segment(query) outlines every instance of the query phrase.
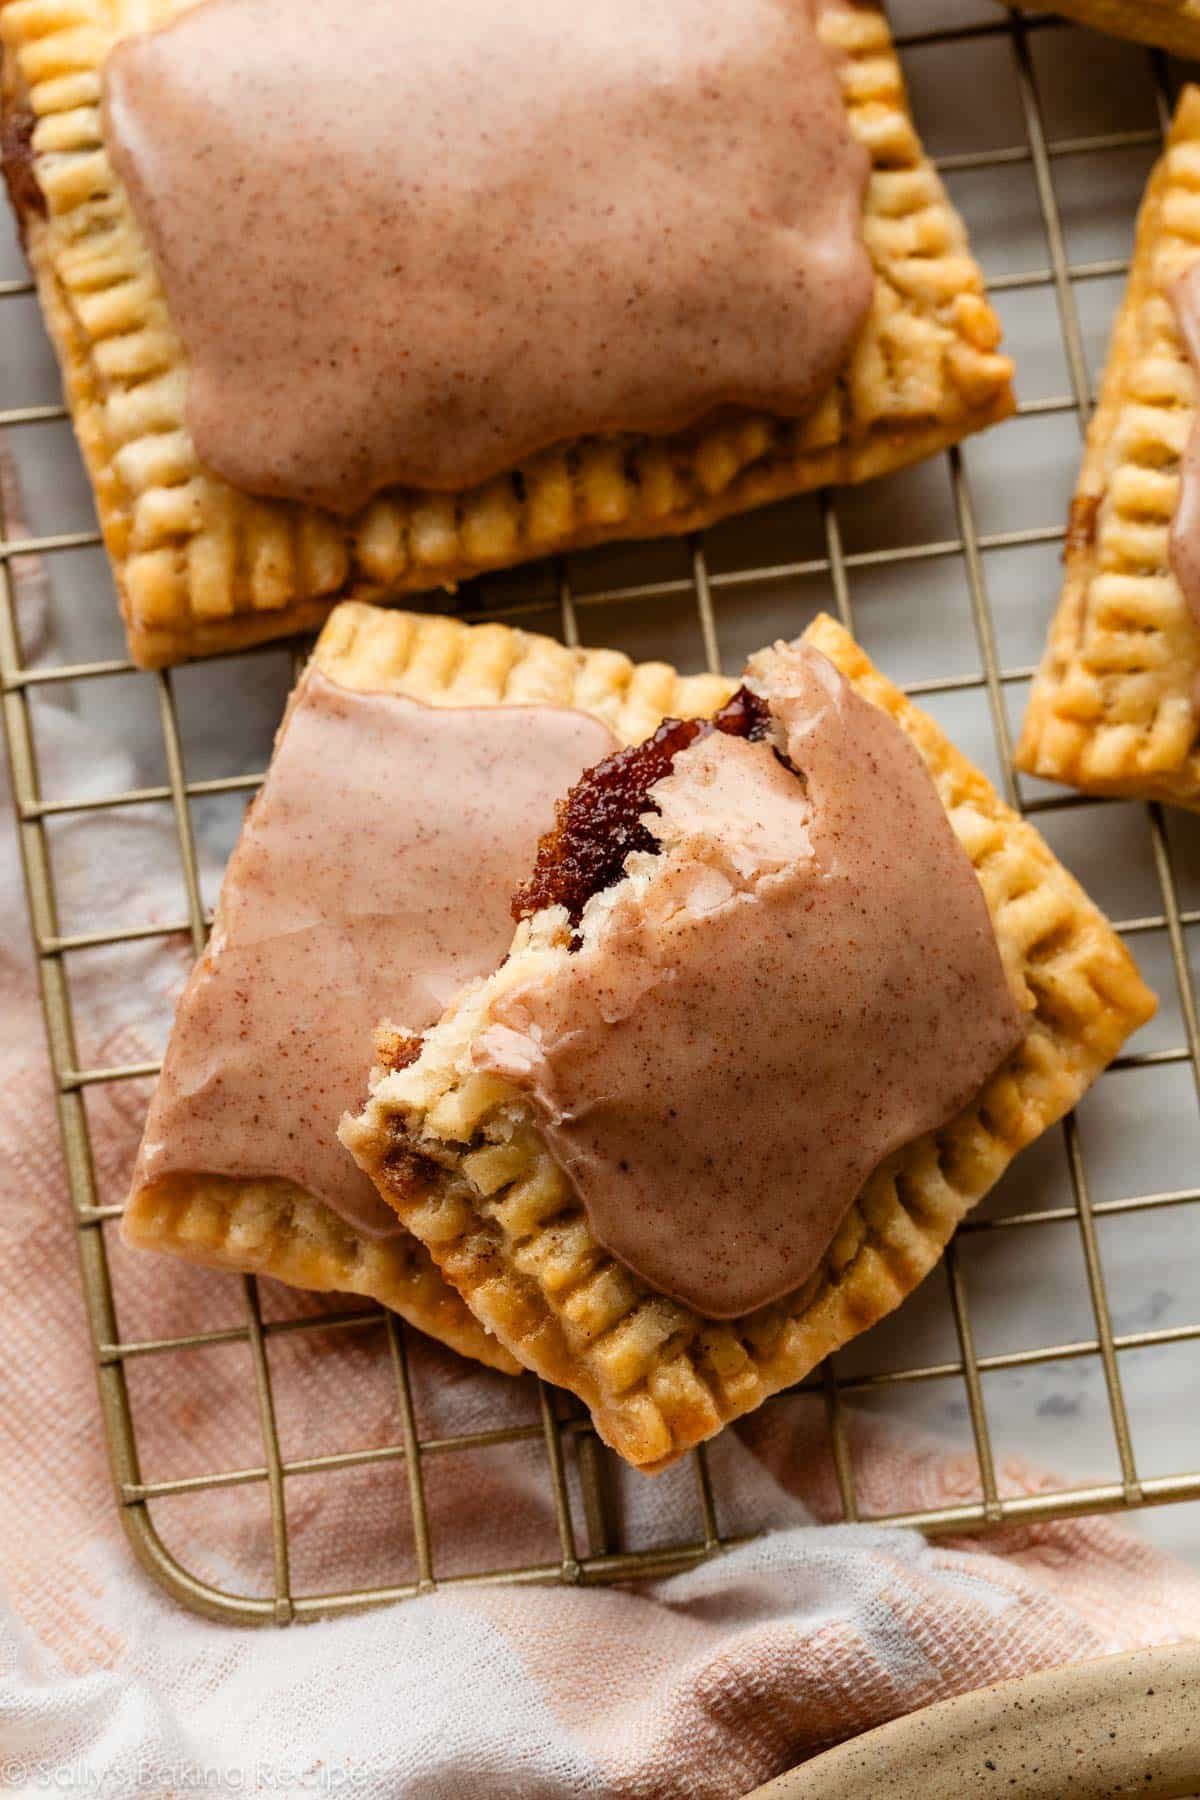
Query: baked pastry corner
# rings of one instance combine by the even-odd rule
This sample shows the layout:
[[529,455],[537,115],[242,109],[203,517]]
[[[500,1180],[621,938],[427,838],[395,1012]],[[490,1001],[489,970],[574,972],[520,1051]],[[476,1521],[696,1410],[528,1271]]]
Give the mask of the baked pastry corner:
[[1175,278],[1200,258],[1200,88],[1187,86],[1180,99],[1164,152],[1149,180],[1138,221],[1135,251],[1126,293],[1113,330],[1100,400],[1090,425],[1065,546],[1066,580],[1034,683],[1015,759],[1021,771],[1095,793],[1162,800],[1200,808],[1200,754],[1197,750],[1200,636],[1168,560],[1168,535],[1179,489],[1178,465],[1196,414],[1197,389],[1167,291]]
[[[1028,1031],[1020,1044],[957,1117],[888,1157],[868,1180],[813,1277],[795,1292],[738,1319],[715,1321],[658,1292],[601,1248],[573,1191],[516,1091],[498,1075],[470,1068],[462,1052],[487,1014],[490,983],[468,988],[427,1036],[417,1062],[405,1050],[394,1074],[381,1074],[363,1112],[341,1129],[361,1166],[499,1341],[541,1376],[573,1389],[588,1405],[601,1435],[630,1462],[651,1473],[809,1372],[821,1359],[893,1309],[931,1270],[960,1219],[997,1179],[1016,1153],[1067,1111],[1156,1005],[1120,939],[1030,825],[1014,814],[933,721],[878,672],[841,626],[822,616],[805,633],[864,697],[889,713],[915,744],[981,883],[1009,980],[1028,1012]],[[485,1121],[501,1106],[520,1121],[505,1142],[488,1142]],[[538,917],[518,932],[519,947],[538,929]]]
[[[174,1172],[135,1187],[123,1215],[122,1233],[128,1243],[229,1271],[267,1275],[294,1287],[356,1294],[374,1300],[466,1356],[512,1374],[521,1368],[442,1277],[425,1245],[407,1232],[374,1239],[290,1180],[257,1177],[240,1179],[200,1171]],[[344,688],[371,693],[393,693],[442,707],[546,704],[579,709],[600,719],[621,742],[636,741],[655,729],[665,714],[702,714],[726,700],[732,684],[708,674],[683,677],[665,663],[634,664],[620,652],[574,648],[500,624],[469,626],[454,619],[346,602],[332,613],[316,645],[311,665]],[[363,1044],[364,1084],[371,1045]]]
[[185,359],[146,245],[105,149],[100,126],[100,71],[118,39],[173,15],[187,0],[164,0],[149,10],[135,0],[4,0],[1,6],[5,162],[43,309],[59,354],[70,410],[90,474],[134,660],[150,668],[316,627],[336,601],[447,587],[484,571],[606,540],[689,532],[733,512],[833,482],[866,480],[930,454],[1012,412],[1011,368],[962,224],[916,134],[886,19],[876,0],[826,6],[820,28],[844,56],[841,73],[850,124],[873,158],[863,223],[877,281],[867,325],[840,380],[819,407],[798,423],[735,409],[701,428],[666,438],[593,437],[531,458],[518,470],[459,495],[388,489],[349,521],[301,504],[256,499],[202,469],[184,424]]

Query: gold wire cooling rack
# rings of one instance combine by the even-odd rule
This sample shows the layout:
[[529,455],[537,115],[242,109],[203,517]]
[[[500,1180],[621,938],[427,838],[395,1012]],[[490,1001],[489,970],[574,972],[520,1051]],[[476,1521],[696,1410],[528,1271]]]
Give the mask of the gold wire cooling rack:
[[[133,671],[125,660],[24,667],[11,582],[14,558],[52,558],[99,542],[95,531],[0,536],[0,677],[22,856],[103,1417],[122,1522],[138,1559],[178,1600],[216,1619],[281,1623],[401,1598],[456,1582],[602,1582],[685,1569],[736,1541],[720,1527],[720,1497],[704,1449],[694,1454],[697,1528],[683,1541],[640,1548],[623,1544],[607,1457],[584,1420],[561,1412],[561,1398],[541,1387],[536,1422],[441,1438],[421,1433],[409,1378],[405,1327],[393,1316],[356,1312],[274,1322],[264,1317],[255,1280],[244,1279],[244,1323],[172,1338],[124,1341],[118,1326],[107,1238],[121,1209],[99,1202],[84,1095],[98,1084],[130,1082],[155,1074],[154,1063],[81,1068],[76,1049],[69,964],[74,953],[186,931],[199,954],[207,928],[191,809],[200,797],[254,791],[261,772],[192,780],[173,674],[138,675],[156,691],[167,783],[69,801],[42,799],[30,700],[56,683],[104,684]],[[803,1385],[822,1398],[843,1516],[861,1516],[843,1401],[949,1381],[962,1391],[978,1469],[978,1497],[873,1519],[945,1534],[1200,1498],[1200,1470],[1153,1474],[1139,1467],[1121,1360],[1123,1353],[1200,1342],[1200,1323],[1118,1331],[1107,1292],[1099,1238],[1107,1215],[1139,1214],[1149,1244],[1166,1210],[1200,1201],[1196,1187],[1122,1192],[1097,1200],[1080,1125],[1073,1116],[1061,1127],[1070,1194],[1064,1204],[977,1214],[965,1223],[933,1282],[945,1281],[956,1352],[948,1358],[852,1372],[829,1365]],[[973,668],[908,682],[929,703],[970,694],[984,701],[1004,792],[1013,804],[1049,817],[1084,808],[1105,832],[1106,804],[1054,792],[1024,793],[1012,772],[1006,691],[1019,700],[1030,666],[1004,666],[984,571],[992,554],[1061,540],[1058,526],[981,531],[966,451],[948,453],[949,529],[940,539],[853,548],[843,522],[860,499],[824,494],[805,504],[818,535],[811,557],[762,561],[792,514],[741,527],[759,555],[714,555],[713,534],[689,542],[682,570],[660,579],[653,550],[626,553],[642,577],[590,588],[564,566],[539,574],[538,598],[523,592],[521,576],[476,584],[465,596],[467,616],[517,618],[544,613],[547,580],[564,640],[577,642],[596,608],[627,607],[643,631],[661,612],[688,605],[704,661],[718,669],[726,607],[740,597],[752,639],[780,629],[777,595],[813,590],[853,629],[860,585],[916,569],[924,582],[950,571],[973,638]],[[989,288],[1056,308],[1069,391],[1024,401],[1020,418],[1073,417],[1082,429],[1094,398],[1078,301],[1086,286],[1124,275],[1122,258],[1073,262],[1055,175],[1065,160],[1153,152],[1171,110],[1173,74],[1164,57],[1129,47],[1119,52],[1141,79],[1149,62],[1154,118],[1135,130],[1055,136],[1048,126],[1037,49],[1043,33],[1083,58],[1100,41],[1049,20],[999,12],[943,30],[897,35],[907,61],[934,47],[961,56],[988,42],[1005,54],[1023,140],[940,157],[947,179],[1009,170],[1032,182],[1049,261],[991,277]],[[261,1429],[262,1463],[163,1481],[143,1479],[127,1370],[130,1361],[231,1343],[248,1346]],[[172,806],[187,909],[182,921],[61,933],[48,827],[59,813],[101,813],[165,802]],[[268,1344],[275,1333],[370,1325],[387,1335],[399,1425],[394,1444],[287,1461],[282,1451]],[[558,1556],[519,1568],[444,1571],[425,1490],[432,1459],[524,1438],[543,1441],[558,1538]],[[298,1479],[388,1459],[402,1462],[412,1523],[415,1579],[335,1593],[307,1591],[290,1576],[287,1494]],[[1079,1362],[1100,1368],[1118,1472],[1112,1481],[1006,1493],[985,1399],[985,1381],[995,1374]],[[1070,1340],[981,1355],[963,1269],[964,1243],[976,1234],[1020,1234],[1037,1259],[1043,1233],[1056,1227],[1076,1233],[1086,1275],[1089,1329]],[[152,1509],[162,1498],[265,1483],[272,1527],[273,1587],[261,1596],[229,1593],[188,1569],[159,1535]],[[1148,911],[1117,921],[1126,937],[1165,942],[1183,1042],[1127,1054],[1118,1069],[1184,1067],[1200,1096],[1200,1032],[1186,933],[1200,918],[1180,897],[1171,831],[1160,807],[1149,806],[1146,823],[1156,899]],[[61,405],[0,408],[5,432],[64,418]],[[7,305],[31,287],[16,279],[0,285]]]

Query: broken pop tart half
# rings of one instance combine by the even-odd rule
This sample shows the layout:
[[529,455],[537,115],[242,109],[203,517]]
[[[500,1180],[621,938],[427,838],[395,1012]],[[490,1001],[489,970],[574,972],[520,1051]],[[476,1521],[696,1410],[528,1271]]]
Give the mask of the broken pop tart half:
[[509,955],[492,977],[468,986],[423,1037],[385,1030],[366,1109],[341,1123],[342,1140],[485,1325],[524,1364],[582,1397],[602,1437],[633,1464],[654,1471],[809,1371],[819,1359],[892,1309],[934,1265],[957,1222],[1023,1146],[1068,1109],[1155,1005],[1121,941],[1038,836],[831,620],[819,618],[801,640],[756,654],[735,697],[708,721],[671,722],[589,770],[564,799],[514,906],[520,920]]

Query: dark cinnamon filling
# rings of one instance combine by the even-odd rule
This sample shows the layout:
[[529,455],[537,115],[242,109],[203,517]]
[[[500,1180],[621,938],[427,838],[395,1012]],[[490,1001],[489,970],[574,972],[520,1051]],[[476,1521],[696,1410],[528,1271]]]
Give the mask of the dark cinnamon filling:
[[410,1148],[404,1140],[404,1129],[399,1127],[383,1161],[383,1172],[387,1185],[401,1204],[410,1205],[422,1203],[436,1186],[442,1172],[435,1162]]
[[533,875],[515,893],[512,906],[514,919],[527,918],[546,906],[564,905],[573,924],[578,925],[588,899],[620,880],[626,858],[634,851],[656,852],[658,844],[641,821],[644,813],[655,810],[648,791],[670,772],[677,754],[714,731],[754,741],[766,737],[770,714],[768,704],[743,685],[713,717],[697,719],[667,719],[647,741],[615,752],[588,770],[557,805],[555,826],[541,838]]
[[34,113],[28,107],[6,105],[0,118],[0,164],[13,208],[22,232],[30,215],[45,216],[46,200],[35,175],[32,136],[36,121]]

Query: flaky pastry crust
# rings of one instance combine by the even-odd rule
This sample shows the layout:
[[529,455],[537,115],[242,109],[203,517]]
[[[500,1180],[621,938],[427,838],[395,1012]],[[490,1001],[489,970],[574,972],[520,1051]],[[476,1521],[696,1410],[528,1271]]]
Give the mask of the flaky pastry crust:
[[[448,586],[482,571],[604,540],[677,533],[796,491],[883,474],[954,442],[1012,412],[1011,365],[997,350],[1000,334],[962,225],[916,135],[885,16],[874,0],[851,0],[823,11],[821,31],[844,55],[842,75],[849,121],[872,155],[863,229],[878,277],[868,323],[845,372],[822,404],[799,423],[732,409],[707,427],[666,438],[593,437],[531,458],[520,470],[455,496],[389,489],[348,522],[300,504],[257,500],[202,470],[183,422],[186,365],[149,252],[104,149],[99,122],[100,68],[114,41],[182,10],[179,0],[0,0],[10,181],[46,318],[62,362],[70,409],[89,469],[135,661],[153,667],[314,627],[335,600]],[[23,177],[19,147],[25,123],[31,131],[33,182]]]
[[[893,1309],[933,1267],[961,1217],[998,1178],[1015,1154],[1069,1109],[1156,1005],[1123,943],[1031,826],[1014,813],[933,721],[881,675],[841,626],[823,616],[805,634],[865,696],[893,716],[920,751],[984,892],[1009,980],[1030,1018],[1023,1042],[955,1119],[887,1158],[866,1183],[815,1275],[796,1293],[739,1319],[714,1322],[653,1290],[601,1248],[569,1183],[553,1161],[526,1102],[501,1077],[472,1069],[461,1051],[487,1016],[487,996],[505,982],[506,963],[488,985],[467,990],[430,1035],[419,1060],[393,1073],[381,1071],[364,1112],[342,1134],[379,1189],[499,1341],[539,1374],[574,1391],[587,1403],[602,1437],[632,1463],[652,1472],[809,1372],[818,1361]],[[553,923],[553,909],[519,928],[511,963]],[[487,1126],[502,1108],[507,1128],[489,1139]]]
[[1197,389],[1168,294],[1172,281],[1200,257],[1200,88],[1188,86],[1180,99],[1166,149],[1150,178],[1139,216],[1135,253],[1126,293],[1114,327],[1098,409],[1093,418],[1071,513],[1065,552],[1066,578],[1042,662],[1034,681],[1015,761],[1023,771],[1096,793],[1160,799],[1200,808],[1200,753],[1197,749],[1197,685],[1200,680],[1200,636],[1168,561],[1168,535],[1179,491],[1179,463],[1196,415]]
[[[497,624],[469,626],[457,620],[344,603],[332,613],[315,647],[313,663],[327,675],[350,690],[398,693],[437,706],[552,704],[577,708],[602,719],[622,742],[636,742],[656,728],[663,716],[707,713],[725,701],[733,684],[714,675],[680,676],[666,663],[634,664],[620,653],[597,649],[569,649],[553,640]],[[495,1368],[515,1373],[521,1366],[474,1317],[415,1236],[369,1239],[324,1203],[285,1179],[236,1180],[200,1173],[172,1175],[135,1190],[123,1216],[126,1241],[219,1268],[270,1276],[296,1287],[360,1294],[387,1306],[430,1335]],[[364,1044],[364,1080],[370,1048]]]

